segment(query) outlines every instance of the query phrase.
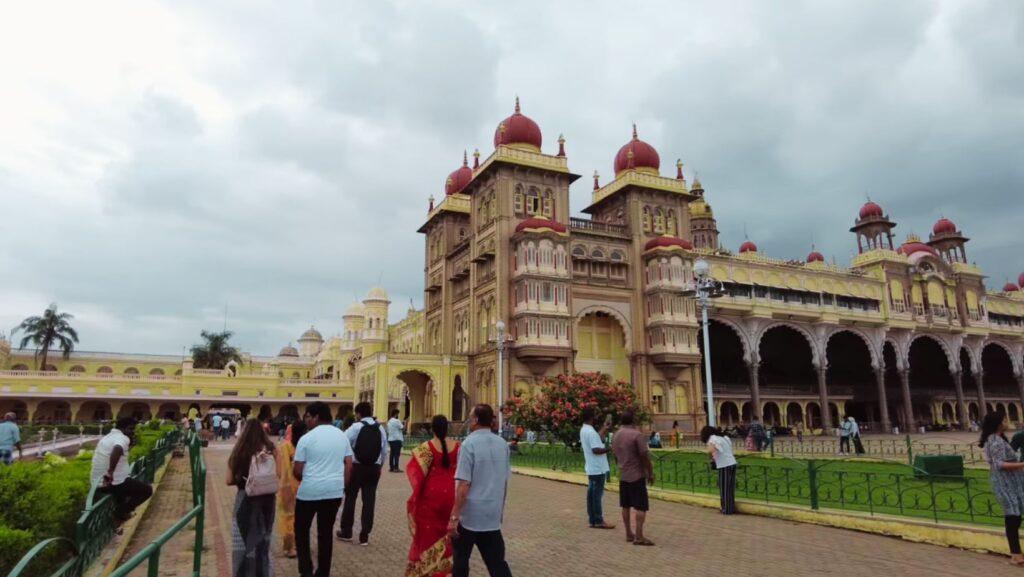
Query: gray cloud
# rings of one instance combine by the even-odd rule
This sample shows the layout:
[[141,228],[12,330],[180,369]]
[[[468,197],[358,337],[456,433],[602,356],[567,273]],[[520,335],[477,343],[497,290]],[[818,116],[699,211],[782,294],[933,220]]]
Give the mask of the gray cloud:
[[[926,234],[940,214],[952,218],[972,240],[967,251],[999,285],[1024,269],[1019,253],[1019,219],[1024,210],[1024,60],[1024,7],[1009,2],[816,2],[775,4],[645,3],[624,12],[621,3],[567,3],[491,6],[474,3],[329,3],[312,7],[193,2],[171,3],[133,16],[138,28],[97,30],[108,43],[82,43],[49,30],[44,15],[27,15],[20,26],[35,27],[32,68],[3,58],[17,115],[0,117],[10,128],[0,138],[0,193],[7,218],[0,230],[0,327],[8,327],[54,300],[78,315],[85,348],[176,353],[195,340],[201,328],[220,328],[225,311],[243,349],[272,353],[314,322],[326,335],[338,331],[344,308],[382,277],[396,318],[422,296],[422,239],[417,233],[430,193],[440,197],[445,176],[477,145],[486,156],[496,123],[509,114],[515,93],[544,132],[545,148],[552,152],[559,132],[568,138],[570,168],[587,177],[596,168],[607,183],[615,150],[628,140],[631,121],[660,152],[666,175],[681,156],[690,179],[699,170],[728,246],[738,246],[744,231],[773,257],[802,257],[812,244],[844,263],[856,245],[847,230],[866,194],[881,203],[899,224],[898,232]],[[590,178],[582,178],[570,192],[574,212],[589,204]]]

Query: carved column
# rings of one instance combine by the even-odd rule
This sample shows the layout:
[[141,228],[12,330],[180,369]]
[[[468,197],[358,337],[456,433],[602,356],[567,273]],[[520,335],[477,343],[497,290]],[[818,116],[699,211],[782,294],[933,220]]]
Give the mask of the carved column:
[[905,368],[901,368],[899,372],[904,412],[904,423],[905,433],[912,432],[914,428],[915,418],[914,419],[913,407],[909,383],[909,369]]
[[877,385],[880,415],[882,430],[883,433],[889,433],[892,429],[890,417],[888,411],[886,387],[885,386],[885,372],[884,367],[879,367],[875,369]]
[[984,377],[983,372],[979,371],[975,377],[975,379],[979,404],[979,422],[983,420],[988,411],[987,406],[987,401],[984,389]]
[[834,425],[832,421],[829,398],[827,388],[827,367],[820,365],[817,368],[819,397],[822,410],[822,435],[827,435]]
[[759,384],[759,363],[755,361],[748,364],[751,395],[751,402],[752,406],[751,415],[761,420],[762,416],[761,412],[761,402]]
[[954,375],[954,382],[957,401],[957,405],[959,413],[958,423],[960,430],[968,430],[968,414],[966,402],[963,390],[963,374],[962,370],[958,370]]

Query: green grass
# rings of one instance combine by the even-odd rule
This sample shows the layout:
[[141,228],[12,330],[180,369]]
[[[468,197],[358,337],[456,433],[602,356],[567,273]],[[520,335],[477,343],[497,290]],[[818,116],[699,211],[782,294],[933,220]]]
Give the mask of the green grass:
[[[819,507],[918,518],[939,522],[946,521],[987,525],[1003,525],[1002,512],[991,491],[987,470],[967,469],[963,478],[928,479],[915,477],[913,468],[904,464],[830,459],[810,461],[802,459],[761,455],[739,456],[740,466],[737,475],[737,497],[767,502],[811,506],[811,488],[809,463],[813,463]],[[659,450],[653,452],[657,488],[700,494],[717,494],[717,473],[710,469],[708,456],[704,453],[680,450]],[[583,473],[583,454],[560,445],[524,444],[513,457],[512,465]],[[618,476],[613,462],[612,476]]]

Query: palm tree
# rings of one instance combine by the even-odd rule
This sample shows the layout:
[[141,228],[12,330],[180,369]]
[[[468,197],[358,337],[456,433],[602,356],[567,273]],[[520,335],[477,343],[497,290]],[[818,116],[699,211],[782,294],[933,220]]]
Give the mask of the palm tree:
[[34,316],[26,318],[13,332],[22,331],[24,335],[18,349],[24,349],[31,343],[35,345],[35,355],[40,370],[45,370],[49,353],[54,343],[58,344],[64,359],[68,359],[79,339],[76,331],[69,322],[75,317],[68,313],[59,313],[56,304],[51,304],[45,311],[42,316]]
[[241,364],[242,359],[238,349],[229,345],[228,341],[233,334],[230,330],[217,333],[213,333],[203,330],[200,336],[206,341],[202,344],[195,345],[190,349],[195,368],[202,368],[222,370],[232,360]]

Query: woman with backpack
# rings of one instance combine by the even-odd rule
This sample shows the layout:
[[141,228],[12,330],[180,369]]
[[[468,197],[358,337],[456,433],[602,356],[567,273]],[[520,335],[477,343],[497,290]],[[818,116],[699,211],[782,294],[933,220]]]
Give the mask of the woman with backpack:
[[229,458],[227,484],[238,488],[235,500],[232,528],[232,576],[237,577],[269,577],[272,573],[270,562],[271,539],[275,514],[275,498],[279,486],[276,463],[276,450],[271,440],[257,421],[249,419]]
[[447,438],[449,423],[445,416],[439,415],[432,418],[431,427],[433,438],[414,449],[406,470],[412,489],[412,494],[407,503],[407,512],[413,539],[409,553],[405,577],[434,577],[451,575],[452,566],[452,549],[447,535],[448,525],[455,498],[455,475],[458,458],[459,442],[449,445]]

